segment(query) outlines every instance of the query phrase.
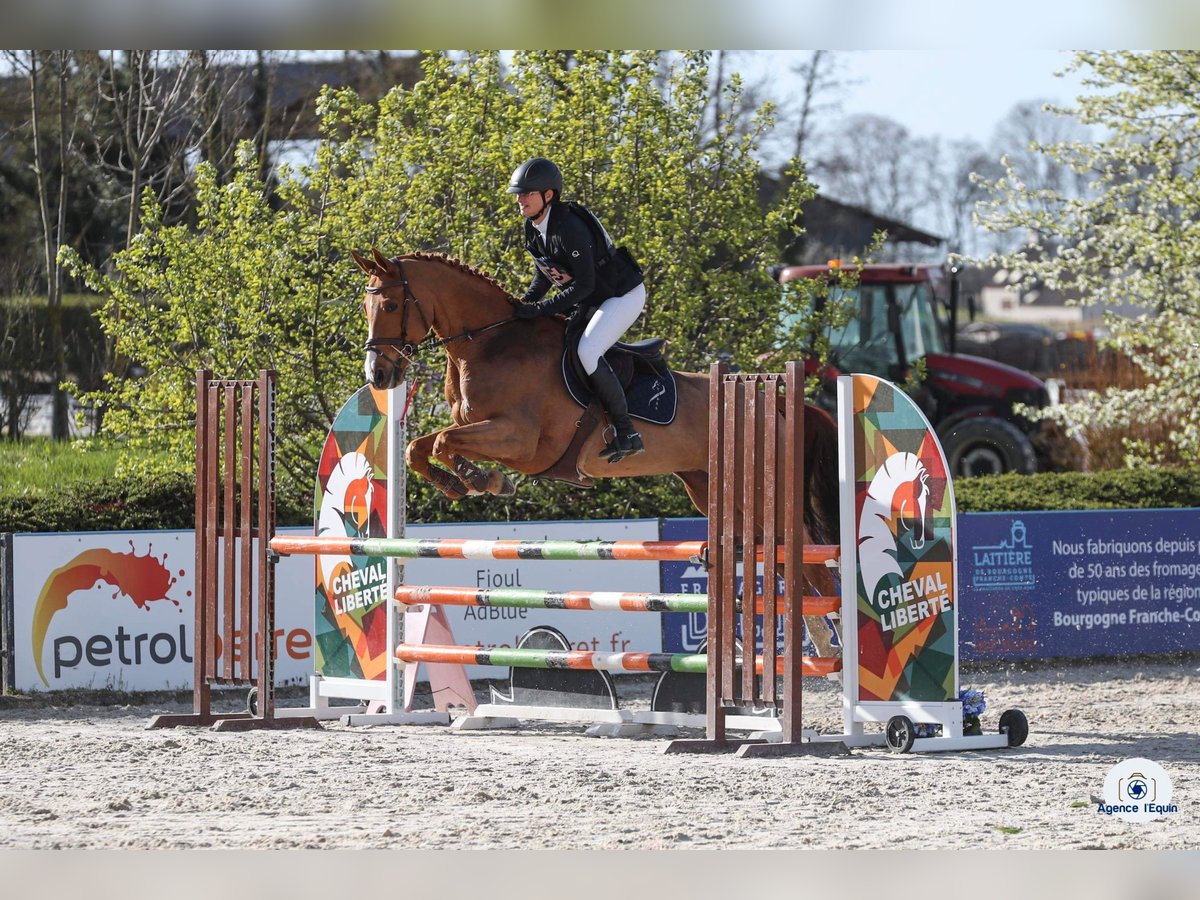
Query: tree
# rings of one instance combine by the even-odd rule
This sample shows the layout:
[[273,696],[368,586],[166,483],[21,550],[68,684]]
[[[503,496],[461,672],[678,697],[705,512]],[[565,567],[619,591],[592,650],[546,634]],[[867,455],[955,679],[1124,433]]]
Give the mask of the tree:
[[[1055,110],[1099,131],[1099,138],[1035,144],[1036,152],[1051,163],[1087,179],[1087,193],[1079,195],[1071,184],[1032,184],[1011,158],[1002,177],[989,185],[991,198],[980,214],[986,228],[999,234],[1018,228],[1029,237],[1028,243],[1012,253],[992,256],[987,262],[1024,273],[1023,287],[1037,283],[1079,295],[1084,303],[1107,307],[1108,344],[1130,357],[1149,377],[1150,385],[1137,389],[1109,389],[1051,414],[1065,422],[1120,427],[1170,421],[1174,426],[1160,439],[1128,441],[1127,462],[1193,460],[1200,449],[1200,283],[1200,191],[1196,160],[1200,154],[1200,54],[1192,51],[1077,53],[1072,69],[1086,72],[1088,91],[1070,108]],[[1113,315],[1112,307],[1134,306],[1134,316]]]
[[18,440],[27,426],[31,412],[36,373],[43,368],[45,362],[43,348],[48,344],[32,298],[16,296],[8,299],[0,309],[0,409],[3,413],[0,423],[0,432],[9,440]]
[[[591,206],[644,266],[651,298],[641,331],[669,337],[675,366],[701,368],[722,353],[747,366],[772,344],[778,319],[778,288],[765,272],[812,189],[798,176],[765,216],[758,206],[756,142],[773,124],[768,109],[750,116],[751,127],[738,134],[737,123],[748,121],[736,78],[727,85],[715,133],[705,114],[709,77],[705,53],[683,54],[663,71],[656,53],[518,52],[506,73],[497,53],[427,56],[423,79],[409,90],[398,86],[376,104],[347,89],[324,92],[319,108],[324,134],[313,166],[280,172],[275,190],[269,189],[247,143],[229,181],[206,163],[198,167],[196,224],[164,223],[157,199],[146,194],[140,235],[115,259],[111,275],[72,259],[72,266],[110,298],[104,320],[119,349],[148,367],[145,379],[111,380],[103,428],[125,440],[127,466],[145,465],[141,449],[170,449],[178,459],[190,459],[193,369],[204,365],[225,377],[246,377],[262,365],[279,370],[279,471],[296,483],[310,485],[320,442],[342,401],[362,381],[362,277],[348,260],[348,250],[376,245],[388,254],[437,249],[494,273],[517,293],[529,275],[518,218],[505,188],[510,171],[524,158],[551,152],[565,171],[568,194]],[[439,402],[441,359],[431,355],[411,372],[426,385],[415,407],[415,429],[444,414]]]
[[69,206],[70,145],[74,142],[79,110],[72,101],[70,85],[75,69],[74,59],[70,51],[4,51],[8,62],[27,79],[29,111],[28,125],[31,137],[31,166],[36,196],[41,255],[45,273],[48,307],[48,340],[51,356],[52,438],[63,441],[69,437],[67,397],[63,390],[66,377],[66,358],[62,314],[64,272],[58,260],[58,251],[67,241],[67,214]]
[[941,191],[939,143],[936,139],[913,137],[903,125],[885,116],[858,114],[846,118],[826,136],[812,166],[813,176],[823,192],[844,202],[863,207],[877,214],[907,222],[914,222],[933,209],[935,199]]
[[984,233],[973,222],[976,205],[988,195],[982,180],[998,178],[1001,170],[995,158],[974,140],[965,139],[951,142],[946,146],[942,162],[944,173],[942,177],[943,189],[935,195],[936,225],[938,233],[945,236],[949,252],[963,254],[975,252]]
[[807,59],[793,66],[792,70],[800,79],[802,87],[799,98],[787,103],[793,110],[794,127],[795,131],[792,158],[805,160],[816,129],[817,114],[837,109],[841,103],[835,97],[850,84],[839,75],[839,59],[833,52],[826,50],[813,50]]
[[[1043,192],[1066,198],[1081,197],[1086,191],[1087,173],[1073,170],[1071,166],[1041,149],[1059,144],[1086,142],[1090,137],[1088,128],[1076,119],[1056,112],[1047,100],[1028,100],[1015,105],[996,126],[989,145],[990,153],[974,170],[975,189],[969,192],[976,203],[988,195],[983,185],[996,182],[1004,176],[1007,165],[1029,192],[1029,202],[1037,203],[1036,198]],[[1002,254],[1025,240],[1025,235],[1015,231],[1006,233],[992,232],[991,250]]]

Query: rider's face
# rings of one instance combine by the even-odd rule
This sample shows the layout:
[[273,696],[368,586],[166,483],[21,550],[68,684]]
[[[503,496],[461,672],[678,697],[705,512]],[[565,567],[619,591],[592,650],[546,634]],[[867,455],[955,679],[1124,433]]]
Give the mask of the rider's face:
[[546,204],[541,191],[517,192],[516,198],[522,216],[536,220],[539,220],[546,210]]

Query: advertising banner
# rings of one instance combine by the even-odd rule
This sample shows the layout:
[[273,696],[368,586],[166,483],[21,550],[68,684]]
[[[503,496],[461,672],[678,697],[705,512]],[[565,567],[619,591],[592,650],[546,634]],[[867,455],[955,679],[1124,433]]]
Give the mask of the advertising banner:
[[961,655],[964,659],[1013,659],[1147,654],[1200,650],[1200,509],[970,514],[961,517],[960,552],[962,578]]
[[[706,638],[707,615],[700,613],[662,613],[662,650],[668,653],[696,653]],[[708,594],[708,575],[703,566],[693,562],[662,562],[661,566],[661,591],[667,593]],[[702,518],[663,520],[661,540],[668,541],[707,540],[707,520]]]
[[[549,625],[563,632],[574,649],[604,652],[660,652],[662,645],[662,625],[657,614],[614,611],[575,611],[489,607],[447,607],[443,607],[458,644],[480,647],[515,647],[521,636],[534,625]],[[591,590],[626,592],[653,592],[659,589],[659,564],[654,562],[583,561],[410,559],[405,561],[405,582],[410,584],[478,588],[523,588],[560,591]],[[488,540],[613,540],[652,541],[660,539],[658,519],[575,522],[495,523],[440,525],[407,525],[406,536],[417,539],[445,537]],[[498,678],[507,675],[507,668],[473,666],[466,668],[470,678]]]
[[852,474],[854,490],[852,522],[848,522],[844,506],[842,527],[853,526],[857,574],[858,699],[862,701],[945,701],[957,699],[955,652],[955,510],[946,461],[931,426],[910,399],[893,384],[871,376],[857,374],[850,379],[853,401],[852,433],[842,437],[853,442]]
[[[194,534],[190,531],[13,534],[13,579],[9,604],[13,625],[13,689],[24,692],[72,688],[143,690],[190,689],[194,647]],[[533,625],[551,625],[563,631],[576,648],[617,652],[633,650],[656,652],[661,648],[661,626],[657,614],[510,609],[497,607],[444,607],[458,643],[478,647],[511,646]],[[477,587],[528,587],[555,590],[657,591],[659,583],[658,566],[652,562],[607,562],[412,560],[404,567],[412,583]],[[275,642],[278,684],[306,684],[316,665],[313,604],[314,556],[283,557],[276,568],[277,597]],[[409,527],[410,536],[420,538],[455,537],[530,540],[657,540],[657,520],[630,521],[457,524]],[[496,667],[470,667],[470,677],[503,677],[508,670]],[[312,534],[308,528],[285,528],[280,534]],[[236,653],[245,645],[238,634]]]
[[[351,396],[338,413],[326,439],[318,467],[315,509],[316,537],[382,538],[387,536],[388,485],[387,481],[388,393],[364,386]],[[387,560],[377,557],[324,554],[315,557],[315,581],[316,673],[328,677],[383,680],[389,663],[386,596]]]
[[[960,658],[1002,660],[1200,651],[1200,510],[1175,510],[973,514],[958,516]],[[79,688],[154,690],[191,688],[193,646],[194,537],[191,531],[13,534],[11,577],[4,613],[10,623],[12,687],[19,691]],[[446,607],[458,644],[511,647],[532,624],[552,624],[580,649],[611,652],[635,650],[694,653],[705,637],[705,615],[520,610],[494,607]],[[406,567],[409,583],[453,586],[707,593],[707,576],[699,565],[686,562],[648,563],[432,560],[411,560]],[[313,632],[313,557],[284,557],[277,567],[276,647],[278,683],[305,683],[314,670],[317,647]],[[656,520],[615,521],[408,526],[411,537],[597,540],[660,540]],[[706,521],[698,518],[663,521],[661,540],[704,540]],[[913,605],[941,601],[936,572],[906,599],[901,579],[896,607]],[[473,669],[472,677],[502,677],[504,669]],[[888,589],[888,623],[893,626],[891,585]],[[310,534],[303,529],[280,529],[281,533]]]
[[[11,608],[13,625],[14,689],[22,691],[74,688],[106,688],[122,690],[160,690],[192,687],[194,641],[194,532],[188,531],[14,534]],[[306,682],[312,668],[311,597],[311,563],[277,568],[278,597],[275,640],[278,684]],[[237,654],[246,644],[239,633]]]

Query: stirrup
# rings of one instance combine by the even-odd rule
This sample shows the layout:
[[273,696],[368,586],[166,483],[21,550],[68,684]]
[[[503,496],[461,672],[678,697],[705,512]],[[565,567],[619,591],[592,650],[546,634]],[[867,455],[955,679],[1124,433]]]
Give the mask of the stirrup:
[[612,440],[597,454],[602,458],[606,458],[611,463],[616,463],[629,456],[635,455],[644,451],[644,444],[639,433],[633,430],[623,433],[617,431]]

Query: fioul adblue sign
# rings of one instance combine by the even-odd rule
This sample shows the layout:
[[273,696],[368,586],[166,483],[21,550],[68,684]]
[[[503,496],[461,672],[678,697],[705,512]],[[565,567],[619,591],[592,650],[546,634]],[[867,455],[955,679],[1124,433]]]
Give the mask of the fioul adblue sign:
[[964,658],[1003,659],[1149,654],[1200,649],[1200,511],[1190,509],[974,514],[960,517],[960,533],[962,654]]

